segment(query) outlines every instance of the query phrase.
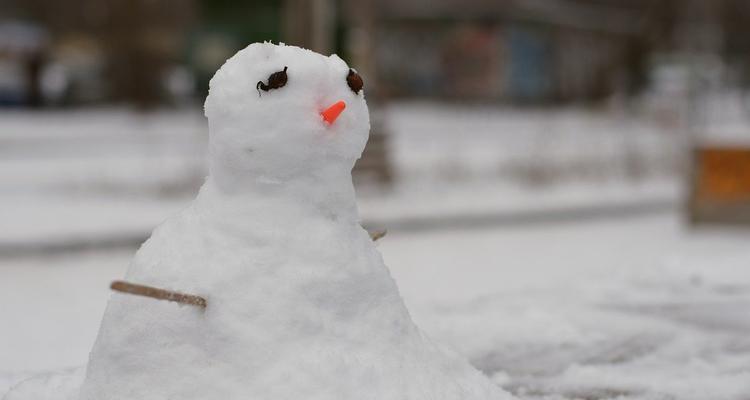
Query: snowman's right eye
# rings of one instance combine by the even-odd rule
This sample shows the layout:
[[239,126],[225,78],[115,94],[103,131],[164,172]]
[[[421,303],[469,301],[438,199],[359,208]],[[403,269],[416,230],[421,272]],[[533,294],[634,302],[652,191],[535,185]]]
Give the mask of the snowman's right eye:
[[259,81],[256,85],[256,87],[260,96],[260,90],[266,91],[266,92],[272,89],[277,89],[282,87],[286,85],[288,79],[286,71],[287,71],[286,65],[283,70],[275,72],[268,77],[268,84],[264,83],[263,81]]

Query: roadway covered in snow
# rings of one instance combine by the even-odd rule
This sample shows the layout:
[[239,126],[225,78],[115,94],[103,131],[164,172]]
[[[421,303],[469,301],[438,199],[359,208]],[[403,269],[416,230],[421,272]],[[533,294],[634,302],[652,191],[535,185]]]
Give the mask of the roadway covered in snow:
[[[681,222],[679,177],[673,170],[677,155],[661,158],[678,139],[645,121],[623,121],[577,110],[556,112],[468,110],[416,104],[391,109],[392,155],[399,179],[391,189],[360,188],[360,207],[365,221],[390,230],[378,245],[416,322],[434,338],[451,346],[503,387],[526,399],[748,399],[750,388],[750,231],[688,228]],[[28,252],[0,252],[0,396],[13,383],[37,373],[85,365],[109,293],[108,282],[121,277],[139,241],[152,227],[187,203],[204,175],[205,125],[194,111],[161,112],[143,116],[120,110],[84,110],[73,113],[8,113],[0,117],[0,222],[0,250],[27,246]],[[94,245],[44,253],[36,249],[79,241]],[[632,159],[646,169],[632,171]]]

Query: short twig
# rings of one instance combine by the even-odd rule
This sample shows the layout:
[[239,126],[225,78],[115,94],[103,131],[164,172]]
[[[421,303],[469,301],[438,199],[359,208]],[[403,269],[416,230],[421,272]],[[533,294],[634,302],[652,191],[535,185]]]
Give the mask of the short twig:
[[383,229],[384,230],[371,231],[373,232],[368,232],[372,240],[372,241],[376,241],[382,238],[387,234],[387,230]]
[[115,291],[141,296],[150,297],[156,299],[177,302],[183,304],[206,308],[207,304],[205,298],[199,296],[180,293],[148,286],[130,283],[123,281],[113,281],[109,288]]

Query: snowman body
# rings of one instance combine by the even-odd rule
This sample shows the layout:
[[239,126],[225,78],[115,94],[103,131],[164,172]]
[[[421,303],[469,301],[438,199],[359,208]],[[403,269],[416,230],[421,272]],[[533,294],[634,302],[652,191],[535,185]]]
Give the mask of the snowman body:
[[[111,296],[78,398],[82,400],[232,399],[305,400],[486,400],[510,398],[465,361],[431,343],[412,322],[394,282],[367,233],[361,228],[350,173],[367,140],[369,121],[362,90],[355,91],[347,84],[348,66],[336,56],[326,57],[297,47],[261,43],[250,45],[226,62],[212,80],[206,107],[210,133],[210,176],[192,205],[157,228],[138,252],[127,273],[127,281],[204,296],[209,304],[206,309],[118,293]],[[289,78],[283,87],[259,90],[257,83],[284,69]],[[324,121],[319,113],[342,100],[347,108],[333,121]]]

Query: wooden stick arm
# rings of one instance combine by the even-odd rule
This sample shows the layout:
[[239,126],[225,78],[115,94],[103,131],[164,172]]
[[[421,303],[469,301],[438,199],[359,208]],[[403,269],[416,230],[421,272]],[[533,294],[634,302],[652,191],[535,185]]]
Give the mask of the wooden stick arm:
[[206,309],[207,301],[203,297],[176,292],[158,288],[121,281],[113,281],[110,286],[112,290],[124,293],[147,297],[161,300],[165,300],[198,307]]

